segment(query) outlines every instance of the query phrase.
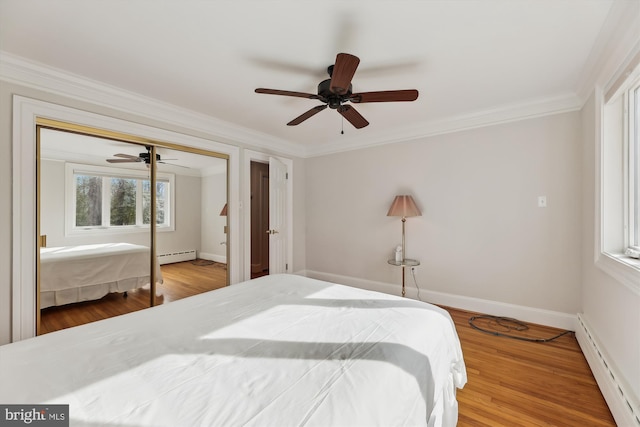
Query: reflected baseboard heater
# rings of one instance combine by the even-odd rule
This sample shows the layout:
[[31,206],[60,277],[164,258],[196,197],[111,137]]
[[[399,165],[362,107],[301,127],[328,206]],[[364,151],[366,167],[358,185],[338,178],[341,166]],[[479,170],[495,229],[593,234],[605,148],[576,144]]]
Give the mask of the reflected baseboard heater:
[[161,254],[158,255],[158,261],[160,265],[179,262],[187,261],[196,259],[196,249],[191,250],[179,251]]

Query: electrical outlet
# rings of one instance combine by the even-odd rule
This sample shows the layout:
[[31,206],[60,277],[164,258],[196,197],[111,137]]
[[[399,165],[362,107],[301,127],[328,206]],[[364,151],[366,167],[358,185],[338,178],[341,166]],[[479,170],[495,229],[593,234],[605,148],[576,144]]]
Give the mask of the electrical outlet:
[[539,196],[538,199],[538,207],[543,208],[547,207],[547,200],[546,196]]

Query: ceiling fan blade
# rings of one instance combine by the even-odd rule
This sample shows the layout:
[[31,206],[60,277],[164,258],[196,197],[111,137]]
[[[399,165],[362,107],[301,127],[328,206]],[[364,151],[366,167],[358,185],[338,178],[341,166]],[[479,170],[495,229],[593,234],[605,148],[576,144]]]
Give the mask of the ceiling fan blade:
[[119,153],[118,154],[114,154],[114,157],[119,157],[124,158],[131,159],[135,161],[139,161],[139,156],[135,156],[127,154]]
[[255,93],[266,94],[279,95],[297,97],[305,98],[310,99],[322,99],[318,95],[314,94],[305,93],[292,91],[279,90],[262,88],[255,89]]
[[349,105],[342,105],[336,110],[356,128],[359,129],[367,126],[369,123],[366,119],[355,110],[356,109]]
[[358,57],[344,53],[339,53],[336,58],[331,77],[330,88],[331,92],[340,95],[347,93],[350,87],[351,81],[359,64],[360,61]]
[[327,105],[321,105],[315,107],[311,109],[294,119],[288,123],[286,124],[289,126],[294,126],[299,124],[316,114],[323,110],[327,108]]
[[140,159],[137,158],[133,159],[126,159],[122,158],[124,159],[106,159],[107,162],[112,163],[131,163],[140,162]]
[[414,89],[409,90],[398,90],[384,91],[368,92],[352,94],[349,98],[350,102],[357,103],[382,102],[389,102],[412,101],[416,100],[418,97],[418,91]]
[[[179,167],[190,169],[190,167],[176,164],[172,163],[170,163],[163,161],[158,161],[157,163],[165,164],[167,165]],[[176,160],[178,159],[173,159]]]

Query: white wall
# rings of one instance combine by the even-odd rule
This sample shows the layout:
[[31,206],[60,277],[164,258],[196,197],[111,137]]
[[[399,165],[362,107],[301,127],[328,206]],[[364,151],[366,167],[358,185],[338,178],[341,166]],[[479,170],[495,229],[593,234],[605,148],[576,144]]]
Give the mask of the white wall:
[[306,268],[306,235],[307,231],[306,210],[306,193],[307,189],[306,182],[306,159],[299,159],[293,163],[292,169],[289,173],[293,178],[293,242],[292,241],[293,249],[292,271],[295,273]]
[[[47,236],[47,246],[51,247],[71,245],[65,238],[65,163],[62,161],[50,160],[41,159],[41,188],[40,195],[42,204],[40,208],[41,212],[40,229],[41,234]],[[128,243],[139,243],[132,241]]]
[[[420,260],[417,278],[421,289],[530,307],[575,315],[580,310],[581,176],[580,126],[578,113],[565,113],[396,144],[306,159],[307,270],[394,284],[396,294],[400,293],[400,270],[386,263],[401,238],[401,220],[385,216],[395,194],[412,194],[422,212],[422,217],[407,218],[407,257]],[[548,208],[537,208],[537,196],[547,196]]]
[[201,211],[201,219],[202,239],[199,257],[202,258],[226,263],[226,244],[221,244],[226,241],[226,236],[224,229],[228,219],[224,216],[219,215],[226,202],[227,189],[226,168],[215,173],[206,175],[202,179],[201,198],[202,202]]
[[11,98],[3,91],[4,85],[0,83],[0,121],[0,197],[3,201],[0,205],[0,344],[9,343],[11,336],[12,266],[12,247],[11,243],[12,233],[12,217],[13,203],[6,203],[12,200],[12,187],[13,179],[12,175],[11,122]]
[[157,235],[157,254],[168,253],[171,251],[178,251],[195,249],[196,251],[200,250],[202,233],[201,232],[201,177],[182,175],[176,175],[175,180],[175,209],[174,213],[175,227],[175,231],[171,232],[159,232]]

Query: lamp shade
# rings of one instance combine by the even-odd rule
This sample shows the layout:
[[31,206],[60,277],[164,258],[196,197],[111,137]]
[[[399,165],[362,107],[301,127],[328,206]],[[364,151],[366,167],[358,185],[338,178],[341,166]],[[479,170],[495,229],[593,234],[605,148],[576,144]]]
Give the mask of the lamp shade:
[[406,217],[421,216],[421,212],[416,205],[414,200],[411,195],[397,195],[393,201],[389,210],[387,216],[395,216]]

